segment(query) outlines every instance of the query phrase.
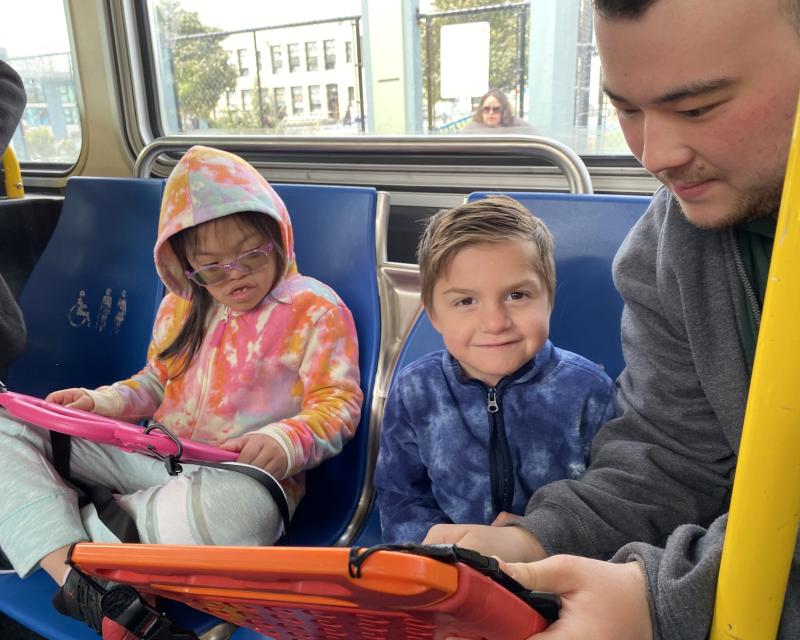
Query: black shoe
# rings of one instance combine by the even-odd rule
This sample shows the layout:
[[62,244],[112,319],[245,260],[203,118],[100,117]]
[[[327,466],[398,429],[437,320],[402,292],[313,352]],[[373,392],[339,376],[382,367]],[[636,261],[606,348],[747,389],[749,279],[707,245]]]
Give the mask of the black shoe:
[[11,564],[4,552],[0,548],[0,571],[4,571],[13,569]]
[[102,632],[102,623],[103,615],[101,607],[101,599],[109,585],[106,581],[90,577],[73,567],[68,574],[65,584],[57,590],[53,598],[53,606],[59,613],[84,622],[100,635]]

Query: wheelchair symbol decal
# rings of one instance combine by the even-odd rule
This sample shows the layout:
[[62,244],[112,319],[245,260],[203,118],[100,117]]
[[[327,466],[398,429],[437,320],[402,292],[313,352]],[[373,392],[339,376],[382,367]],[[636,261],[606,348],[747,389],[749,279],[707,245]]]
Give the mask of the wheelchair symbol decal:
[[84,326],[91,327],[91,317],[85,301],[85,290],[80,290],[78,298],[69,310],[68,317],[69,323],[74,327],[80,327]]
[[[126,319],[128,302],[126,289],[121,290],[115,304],[111,288],[106,288],[98,308],[95,327],[99,333],[105,332],[107,328],[114,333],[119,333]],[[87,301],[87,295],[85,290],[80,290],[77,298],[68,311],[68,321],[71,326],[77,328],[92,328],[92,318]],[[108,325],[111,318],[111,326]]]

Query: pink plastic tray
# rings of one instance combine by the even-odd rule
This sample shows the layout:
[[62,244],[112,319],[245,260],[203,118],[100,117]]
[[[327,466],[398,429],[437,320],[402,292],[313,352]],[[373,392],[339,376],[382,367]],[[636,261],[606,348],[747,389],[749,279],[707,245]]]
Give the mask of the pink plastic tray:
[[[39,427],[103,444],[113,445],[126,451],[142,453],[149,455],[177,456],[179,452],[177,443],[164,433],[156,430],[146,433],[144,427],[77,409],[69,408],[37,398],[9,391],[0,391],[0,405],[12,416],[20,420]],[[236,460],[238,453],[187,439],[177,438],[182,448],[180,459],[213,462],[227,462]]]

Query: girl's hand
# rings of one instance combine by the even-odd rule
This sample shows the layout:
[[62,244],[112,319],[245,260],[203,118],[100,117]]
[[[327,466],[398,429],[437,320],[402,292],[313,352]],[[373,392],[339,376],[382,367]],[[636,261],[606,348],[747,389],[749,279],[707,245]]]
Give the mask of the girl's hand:
[[286,476],[288,469],[288,459],[282,447],[271,437],[264,434],[254,433],[226,441],[220,445],[222,449],[239,452],[239,456],[236,461],[241,463],[253,465],[263,469],[279,480]]
[[70,408],[80,409],[86,411],[93,411],[95,407],[93,400],[86,392],[79,388],[70,388],[50,393],[45,399],[48,402],[52,402]]

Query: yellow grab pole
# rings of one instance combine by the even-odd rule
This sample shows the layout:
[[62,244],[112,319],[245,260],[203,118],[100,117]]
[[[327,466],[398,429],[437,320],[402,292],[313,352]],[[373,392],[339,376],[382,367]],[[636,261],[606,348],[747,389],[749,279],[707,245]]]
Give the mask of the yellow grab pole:
[[2,156],[2,162],[5,178],[5,194],[10,198],[23,198],[24,192],[20,166],[12,147],[8,146]]
[[755,357],[721,563],[711,635],[712,640],[775,638],[777,633],[797,536],[800,511],[800,114],[799,110],[795,121]]

